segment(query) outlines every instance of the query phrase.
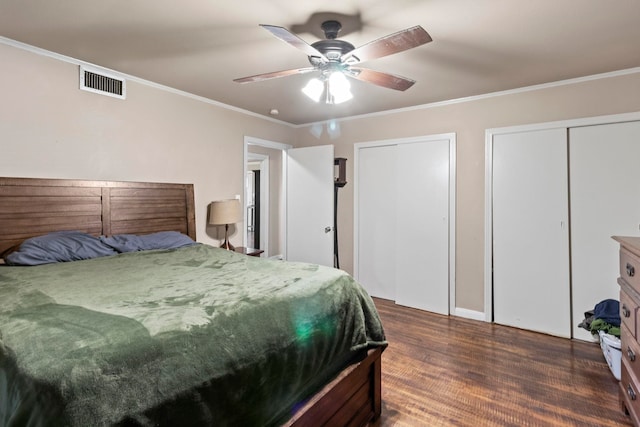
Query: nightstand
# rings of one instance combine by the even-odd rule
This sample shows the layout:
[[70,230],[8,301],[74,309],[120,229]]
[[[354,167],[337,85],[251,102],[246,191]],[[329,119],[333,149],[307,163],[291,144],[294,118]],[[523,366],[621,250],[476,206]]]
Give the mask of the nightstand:
[[241,253],[249,256],[260,257],[260,255],[265,251],[263,250],[254,248],[242,247],[235,247],[235,252]]

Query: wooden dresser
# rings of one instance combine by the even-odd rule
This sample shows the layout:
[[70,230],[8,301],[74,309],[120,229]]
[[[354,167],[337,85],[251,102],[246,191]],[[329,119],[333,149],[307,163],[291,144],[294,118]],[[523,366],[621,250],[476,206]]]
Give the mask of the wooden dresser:
[[639,311],[640,305],[640,237],[629,237],[613,236],[614,240],[620,243],[620,276],[618,280],[620,287],[621,346],[622,354],[621,379],[619,384],[620,388],[620,405],[630,416],[635,426],[640,426],[640,315]]

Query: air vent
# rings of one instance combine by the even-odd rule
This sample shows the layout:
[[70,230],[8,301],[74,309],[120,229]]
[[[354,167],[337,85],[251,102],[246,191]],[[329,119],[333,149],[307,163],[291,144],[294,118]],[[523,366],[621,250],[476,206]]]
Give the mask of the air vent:
[[83,90],[123,99],[126,97],[126,81],[120,77],[106,73],[102,70],[88,68],[84,66],[80,66],[80,89]]

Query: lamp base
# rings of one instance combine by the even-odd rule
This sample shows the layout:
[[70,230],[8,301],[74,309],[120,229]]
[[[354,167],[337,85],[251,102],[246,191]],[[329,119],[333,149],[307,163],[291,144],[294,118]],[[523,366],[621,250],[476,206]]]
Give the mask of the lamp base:
[[221,245],[220,247],[229,250],[234,251],[235,249],[233,245],[229,242],[228,233],[229,224],[225,224],[225,239]]
[[234,252],[235,248],[228,240],[225,240],[220,246],[220,247]]

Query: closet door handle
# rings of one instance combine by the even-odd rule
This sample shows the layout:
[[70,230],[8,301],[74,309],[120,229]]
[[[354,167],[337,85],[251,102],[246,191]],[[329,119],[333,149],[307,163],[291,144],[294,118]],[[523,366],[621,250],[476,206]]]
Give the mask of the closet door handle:
[[635,361],[636,356],[633,350],[629,347],[628,346],[627,353],[628,357],[631,362]]
[[627,388],[627,393],[632,401],[636,400],[636,394],[631,385],[630,383]]
[[623,304],[622,309],[622,311],[623,317],[628,318],[629,318],[631,313],[629,309],[627,308],[625,304]]
[[626,266],[626,270],[627,274],[629,277],[633,277],[635,274],[635,270],[634,266],[629,263],[627,263]]

